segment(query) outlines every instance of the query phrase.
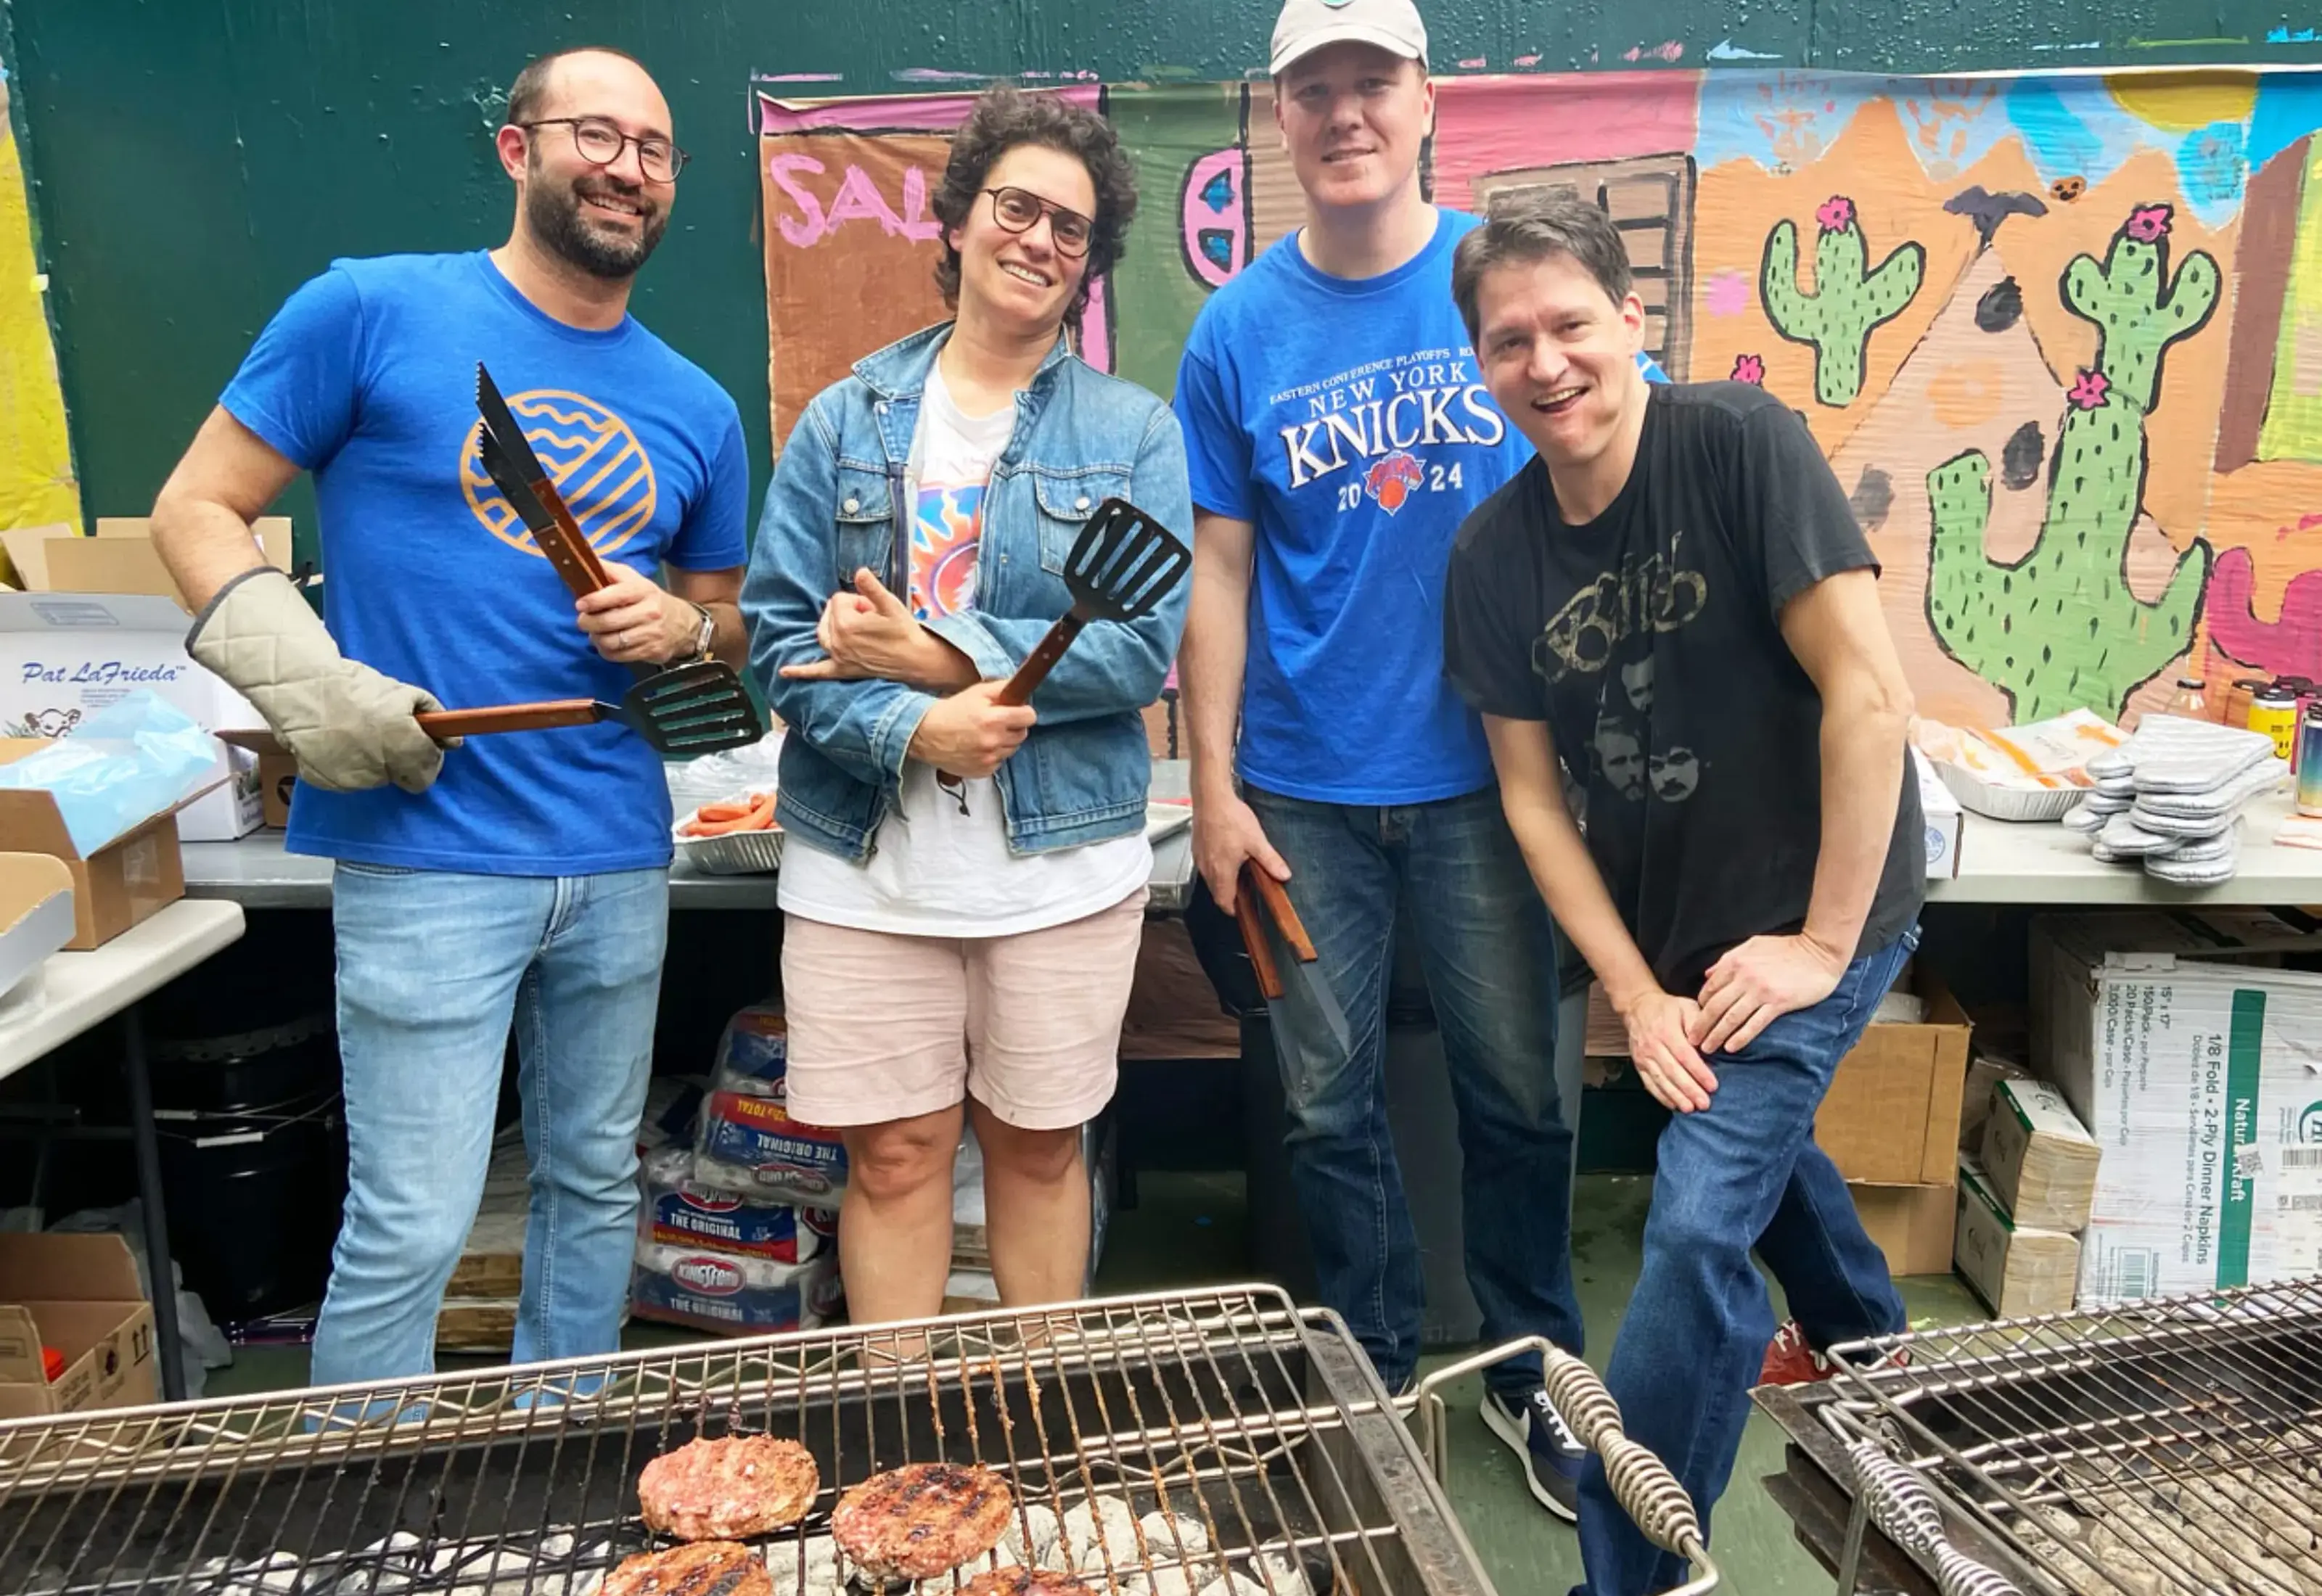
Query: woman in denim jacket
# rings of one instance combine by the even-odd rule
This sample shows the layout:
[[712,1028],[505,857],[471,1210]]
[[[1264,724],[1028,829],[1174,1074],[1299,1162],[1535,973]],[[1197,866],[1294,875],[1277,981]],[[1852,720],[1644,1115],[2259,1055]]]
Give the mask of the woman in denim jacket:
[[1060,99],[990,90],[957,133],[934,209],[945,231],[937,281],[956,317],[867,357],[808,406],[780,455],[744,591],[754,670],[788,732],[781,760],[778,819],[790,835],[780,878],[791,1115],[842,1129],[849,1155],[840,1245],[852,1318],[873,1323],[938,1313],[951,1255],[954,1163],[964,1110],[983,1151],[991,1259],[1003,1302],[1032,1304],[1081,1296],[1089,1252],[1089,1191],[1078,1132],[1111,1099],[1152,864],[1144,830],[1150,758],[1140,711],[1157,698],[1183,627],[1182,588],[1140,622],[1090,625],[1024,709],[997,705],[996,690],[1072,601],[1060,574],[1080,526],[1107,497],[1123,497],[1187,538],[1193,520],[1181,433],[1169,407],[1144,389],[1097,372],[1071,354],[1064,334],[1119,253],[1136,204],[1131,169],[1104,120]]

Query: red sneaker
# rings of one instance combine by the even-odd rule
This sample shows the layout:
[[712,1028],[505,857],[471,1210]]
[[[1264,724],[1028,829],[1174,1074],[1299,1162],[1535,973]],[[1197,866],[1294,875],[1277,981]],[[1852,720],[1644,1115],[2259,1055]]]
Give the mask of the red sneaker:
[[1828,1380],[1834,1370],[1827,1359],[1809,1344],[1802,1327],[1795,1320],[1783,1323],[1766,1350],[1759,1382],[1760,1385],[1784,1386],[1812,1383]]
[[[1831,1379],[1836,1369],[1827,1357],[1810,1345],[1801,1326],[1795,1320],[1783,1324],[1769,1345],[1763,1360],[1759,1383],[1762,1385],[1795,1385],[1818,1382]],[[1881,1360],[1877,1368],[1907,1366],[1907,1354],[1898,1350]]]

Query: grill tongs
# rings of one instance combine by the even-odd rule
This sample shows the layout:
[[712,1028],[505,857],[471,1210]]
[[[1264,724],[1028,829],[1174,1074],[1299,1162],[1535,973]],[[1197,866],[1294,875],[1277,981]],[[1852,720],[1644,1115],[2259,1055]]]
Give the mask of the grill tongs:
[[[665,667],[633,662],[630,669],[641,679],[618,705],[582,698],[425,713],[416,717],[436,738],[581,725],[612,719],[633,729],[664,756],[689,757],[745,746],[762,739],[766,725],[738,675],[722,661],[702,660]],[[478,363],[479,451],[487,472],[526,526],[544,554],[577,597],[610,586],[610,576],[536,456],[485,367]]]

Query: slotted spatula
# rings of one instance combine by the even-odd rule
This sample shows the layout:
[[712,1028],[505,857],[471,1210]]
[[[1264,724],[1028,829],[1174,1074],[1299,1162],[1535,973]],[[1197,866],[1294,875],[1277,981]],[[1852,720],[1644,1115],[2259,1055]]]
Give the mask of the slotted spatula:
[[[763,738],[766,725],[737,673],[721,661],[701,660],[668,667],[633,662],[629,668],[640,679],[614,713],[574,717],[576,704],[610,709],[588,699],[553,701],[566,717],[543,721],[535,714],[519,725],[487,725],[443,731],[442,735],[572,725],[611,718],[639,732],[661,752],[688,757],[746,746]],[[610,586],[610,577],[539,461],[484,365],[478,362],[476,394],[480,416],[480,451],[487,472],[531,533],[544,553],[577,597]],[[543,705],[507,706],[508,711],[539,712]],[[497,715],[500,710],[443,712],[453,715]]]
[[711,663],[699,661],[660,671],[631,690],[621,705],[581,698],[422,713],[415,717],[423,729],[438,741],[464,736],[580,726],[611,721],[628,726],[663,756],[688,758],[744,745],[762,735],[752,713],[736,710]]
[[1074,600],[1072,609],[1057,620],[996,695],[998,702],[1017,707],[1028,703],[1034,692],[1090,622],[1104,620],[1128,624],[1150,613],[1183,579],[1193,560],[1190,549],[1159,522],[1122,499],[1107,498],[1083,525],[1069,554],[1063,577]]

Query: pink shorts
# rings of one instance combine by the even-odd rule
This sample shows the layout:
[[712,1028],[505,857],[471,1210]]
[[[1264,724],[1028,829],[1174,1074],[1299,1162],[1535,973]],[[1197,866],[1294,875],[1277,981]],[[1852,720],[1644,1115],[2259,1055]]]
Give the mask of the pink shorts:
[[1141,888],[1114,907],[1057,926],[995,938],[943,938],[865,931],[787,916],[782,953],[782,997],[788,1028],[787,1107],[794,1119],[828,1126],[852,1126],[907,1118],[952,1107],[971,1094],[1005,1123],[1029,1130],[1065,1129],[1092,1119],[1114,1095],[1120,1036],[1133,982],[1148,892]]

